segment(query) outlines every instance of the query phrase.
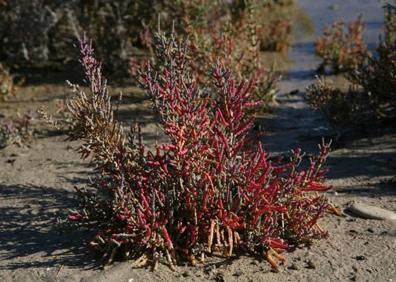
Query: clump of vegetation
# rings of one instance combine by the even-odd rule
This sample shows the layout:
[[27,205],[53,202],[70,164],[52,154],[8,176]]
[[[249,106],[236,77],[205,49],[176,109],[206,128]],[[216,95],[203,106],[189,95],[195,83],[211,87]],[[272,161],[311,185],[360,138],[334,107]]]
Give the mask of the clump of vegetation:
[[22,146],[31,142],[33,135],[32,121],[32,117],[29,113],[19,117],[13,118],[3,121],[0,125],[0,148],[4,148],[12,144],[14,144],[18,146]]
[[[131,56],[144,57],[147,51],[147,31],[156,30],[159,21],[161,26],[164,30],[169,30],[174,22],[178,33],[183,34],[190,28],[197,29],[210,34],[210,28],[217,22],[222,23],[231,13],[235,22],[242,22],[244,11],[248,5],[253,6],[254,13],[263,34],[259,34],[259,40],[266,50],[277,50],[286,48],[290,30],[283,28],[283,22],[290,18],[287,14],[277,13],[286,6],[285,1],[273,1],[272,5],[268,5],[256,0],[219,1],[175,0],[166,1],[154,0],[137,1],[131,0],[117,0],[109,1],[95,0],[87,1],[83,0],[69,1],[57,0],[53,1],[39,0],[16,0],[11,2],[6,1],[0,10],[0,60],[17,64],[25,64],[38,65],[63,63],[71,60],[73,39],[84,31],[92,38],[103,44],[96,50],[100,55],[110,59],[106,66],[116,70],[124,68],[126,62]],[[282,44],[274,44],[274,38],[279,38]]]
[[263,51],[273,51],[285,53],[289,48],[291,44],[292,40],[292,34],[291,21],[283,19],[277,19],[279,20],[274,20],[268,25],[263,26],[259,30],[259,34],[261,34],[261,38],[262,40],[259,48]]
[[359,16],[357,20],[349,24],[348,31],[346,31],[345,24],[342,22],[337,22],[330,26],[325,27],[323,35],[316,40],[315,45],[315,51],[317,55],[321,57],[323,61],[319,67],[319,71],[323,71],[327,68],[330,67],[333,72],[344,72],[355,68],[367,55],[367,46],[363,39],[364,25],[362,16]]
[[273,0],[269,1],[266,2],[269,2],[269,5],[276,5],[287,6],[292,5],[296,2],[293,0]]
[[[238,19],[233,19],[231,14],[221,22],[214,22],[212,26],[205,29],[200,29],[190,25],[185,31],[189,38],[191,58],[191,63],[192,71],[196,73],[197,82],[203,86],[211,84],[208,75],[212,69],[213,65],[220,59],[225,66],[239,79],[246,78],[257,81],[257,85],[254,91],[255,98],[263,105],[268,106],[271,102],[275,102],[275,97],[278,90],[278,85],[280,77],[271,70],[265,67],[260,48],[260,41],[257,34],[258,27],[255,22],[253,5],[247,2],[246,6],[238,12]],[[186,14],[184,18],[191,22]]]
[[355,69],[348,73],[348,77],[351,82],[360,86],[370,95],[370,102],[376,105],[374,114],[376,118],[380,119],[396,117],[396,47],[396,15],[393,9],[387,8],[385,15],[384,37],[379,44],[376,50],[376,54],[367,56],[366,60],[362,60]]
[[364,57],[356,57],[353,68],[348,68],[346,75],[350,86],[348,91],[344,91],[335,87],[325,80],[321,79],[307,89],[307,97],[310,104],[315,108],[323,112],[331,120],[337,123],[361,125],[366,121],[373,121],[394,119],[396,116],[396,94],[395,90],[396,84],[396,17],[395,8],[389,7],[385,9],[385,18],[384,35],[376,50],[376,54],[365,53]]
[[249,13],[250,17],[256,25],[257,31],[257,37],[259,41],[259,47],[260,51],[268,51],[286,53],[292,42],[292,22],[291,11],[294,1],[283,0],[281,1],[246,1],[246,7]]
[[[181,0],[161,1],[157,0],[141,1],[126,0],[104,1],[99,0],[87,1],[78,0],[74,1],[16,0],[0,9],[0,60],[26,66],[56,66],[72,60],[70,56],[74,51],[72,41],[85,31],[94,40],[102,43],[97,49],[98,56],[107,58],[105,69],[111,69],[113,73],[123,74],[129,71],[135,78],[138,64],[152,57],[154,52],[152,31],[158,29],[169,30],[173,27],[178,34],[189,38],[191,53],[195,60],[195,69],[202,80],[208,78],[207,74],[217,58],[232,58],[227,66],[238,78],[243,77],[255,79],[261,84],[255,89],[255,95],[267,108],[275,99],[278,88],[279,77],[262,57],[262,51],[286,52],[291,43],[291,17],[289,9],[292,1],[273,1],[265,2],[257,0],[220,1],[204,0]],[[132,67],[126,69],[127,61],[133,61]],[[34,27],[33,31],[25,30]],[[202,65],[202,61],[208,64]]]
[[[261,40],[267,40],[259,37],[259,26],[256,22],[256,9],[261,11],[268,8],[253,1],[236,1],[226,6],[215,1],[201,1],[199,5],[193,1],[185,4],[179,13],[183,23],[177,27],[173,27],[183,36],[189,38],[189,45],[191,61],[190,63],[192,71],[203,88],[211,84],[208,75],[216,61],[220,59],[239,79],[244,78],[254,79],[258,82],[254,92],[256,98],[266,109],[270,104],[275,102],[280,78],[272,69],[265,65],[261,48]],[[136,78],[138,74],[137,69],[146,58],[131,57],[129,73]],[[151,56],[153,58],[154,42],[150,31],[146,29],[143,34],[146,47],[151,51]],[[211,11],[210,16],[202,11]],[[203,8],[202,5],[207,5],[211,8]]]
[[8,69],[0,63],[0,101],[4,101],[8,95],[13,95],[15,90],[14,85],[14,80]]
[[372,113],[376,110],[376,106],[369,94],[360,87],[356,85],[350,85],[347,91],[342,90],[336,87],[333,82],[328,79],[321,77],[313,84],[308,87],[306,93],[306,97],[312,108],[321,112],[332,122],[339,125],[352,124],[360,124],[373,119]]
[[179,260],[187,260],[193,265],[213,253],[230,258],[238,251],[264,257],[275,267],[285,259],[281,253],[313,240],[326,237],[327,233],[318,225],[318,221],[330,206],[322,193],[331,188],[324,183],[325,170],[323,165],[329,151],[329,144],[322,143],[319,156],[310,158],[310,163],[305,169],[300,167],[303,155],[299,149],[293,150],[291,160],[278,163],[269,160],[269,155],[259,143],[255,143],[251,131],[254,120],[247,112],[258,105],[251,99],[255,83],[251,80],[238,82],[227,68],[218,60],[210,73],[212,88],[201,88],[192,70],[188,42],[178,41],[175,36],[167,37],[159,35],[155,37],[155,62],[140,70],[142,84],[151,100],[164,132],[169,138],[169,143],[157,145],[152,151],[145,147],[138,125],[126,133],[114,117],[105,79],[102,74],[102,64],[94,58],[92,43],[85,39],[81,43],[81,61],[89,86],[89,94],[75,85],[71,85],[75,96],[67,103],[75,123],[69,134],[71,140],[81,140],[82,144],[79,150],[83,158],[91,157],[96,166],[98,176],[91,190],[78,190],[81,202],[80,207],[69,215],[68,220],[78,226],[88,226],[98,232],[90,244],[102,253],[108,264],[117,258],[136,259],[135,266],[150,264],[155,266],[160,262],[167,263],[173,270]]

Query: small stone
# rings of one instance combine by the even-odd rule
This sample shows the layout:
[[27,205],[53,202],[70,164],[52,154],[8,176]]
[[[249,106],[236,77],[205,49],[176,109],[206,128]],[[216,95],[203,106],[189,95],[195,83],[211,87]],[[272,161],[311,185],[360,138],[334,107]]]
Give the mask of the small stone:
[[347,217],[346,220],[348,222],[355,222],[356,220],[356,219],[351,217]]
[[186,271],[182,273],[183,278],[184,277],[188,277],[189,275],[190,274]]
[[221,273],[217,273],[214,278],[215,281],[224,282],[225,280],[224,275]]
[[366,219],[370,219],[385,220],[385,219],[392,220],[396,220],[396,213],[393,212],[388,210],[373,206],[361,203],[353,203],[353,204],[349,206],[348,211],[355,215]]
[[294,263],[290,265],[289,268],[289,269],[294,270],[298,270],[299,269],[297,265]]
[[359,261],[367,260],[366,259],[366,257],[362,255],[358,255],[360,256],[356,256],[355,259]]
[[279,268],[271,268],[271,272],[276,273],[280,273],[281,271],[281,269]]
[[308,260],[310,261],[307,261],[307,268],[312,269],[316,269],[316,267],[312,260]]
[[243,272],[242,271],[238,271],[236,272],[232,275],[238,277],[243,275]]
[[39,210],[37,209],[33,209],[29,211],[29,214],[34,216],[39,214]]
[[256,260],[254,260],[250,263],[253,265],[259,265],[260,263]]

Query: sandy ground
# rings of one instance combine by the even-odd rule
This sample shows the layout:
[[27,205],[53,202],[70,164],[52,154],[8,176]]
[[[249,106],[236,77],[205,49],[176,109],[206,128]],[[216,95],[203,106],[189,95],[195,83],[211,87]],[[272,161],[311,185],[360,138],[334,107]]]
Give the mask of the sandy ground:
[[[54,130],[44,131],[45,126],[38,123],[39,129],[31,145],[23,148],[10,146],[0,151],[0,280],[5,281],[203,281],[209,280],[220,281],[392,281],[396,281],[396,222],[361,219],[346,214],[343,218],[327,214],[320,224],[330,232],[329,239],[316,242],[310,247],[299,249],[287,255],[287,261],[280,268],[278,273],[271,271],[269,264],[256,258],[236,257],[231,260],[214,258],[199,267],[179,266],[176,273],[161,265],[156,273],[146,269],[132,269],[129,262],[117,263],[104,270],[82,241],[92,235],[85,231],[59,232],[55,218],[66,216],[68,209],[76,205],[73,186],[83,187],[87,184],[91,171],[88,163],[81,161],[75,150],[78,144],[66,142],[64,133]],[[363,132],[333,130],[319,114],[311,111],[303,100],[304,89],[313,80],[314,70],[318,63],[312,53],[312,34],[300,36],[290,53],[293,63],[289,72],[282,83],[279,104],[272,115],[263,116],[259,120],[267,134],[263,141],[267,149],[275,154],[283,153],[298,146],[309,152],[313,152],[323,136],[336,139],[328,164],[330,170],[329,181],[335,188],[327,194],[333,203],[344,210],[351,201],[358,201],[396,211],[396,184],[392,179],[396,174],[396,130],[389,127],[381,129],[366,128]],[[343,1],[306,0],[298,2],[318,34],[323,25],[337,19],[351,20],[362,12],[367,22],[367,39],[373,47],[383,20],[379,2],[365,0]],[[60,99],[68,95],[68,89],[62,84],[34,83],[20,88],[17,96],[8,102],[0,104],[0,113],[6,117],[18,111],[36,110],[43,105],[54,108],[55,99]],[[131,95],[132,89],[122,88],[125,97],[116,115],[126,124],[133,121],[145,121],[146,142],[153,145],[155,138],[164,138],[157,134],[154,117],[148,107],[148,101],[138,95]],[[289,95],[290,90],[300,89],[300,93]],[[112,89],[113,94],[121,89]]]

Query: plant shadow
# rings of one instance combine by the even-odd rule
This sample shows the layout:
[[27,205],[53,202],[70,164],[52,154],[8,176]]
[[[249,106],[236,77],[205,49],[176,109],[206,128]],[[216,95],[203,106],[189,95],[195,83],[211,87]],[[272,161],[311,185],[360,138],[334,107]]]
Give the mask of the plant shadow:
[[92,268],[96,268],[99,266],[94,257],[88,250],[83,243],[87,239],[92,237],[93,233],[82,230],[65,232],[60,230],[60,226],[57,222],[57,218],[65,218],[69,207],[75,206],[77,202],[73,198],[74,193],[66,190],[32,185],[12,185],[0,184],[0,200],[2,204],[0,210],[0,262],[1,260],[0,269],[12,269],[62,266]]

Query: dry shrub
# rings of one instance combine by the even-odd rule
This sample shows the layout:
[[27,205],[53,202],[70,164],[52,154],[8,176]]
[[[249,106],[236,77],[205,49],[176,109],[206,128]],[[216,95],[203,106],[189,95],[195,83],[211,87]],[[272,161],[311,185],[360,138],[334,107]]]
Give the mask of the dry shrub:
[[[236,1],[226,4],[220,2],[206,0],[208,1],[182,1],[177,13],[182,21],[173,27],[182,37],[189,37],[189,43],[192,71],[203,88],[211,84],[208,76],[218,59],[240,79],[243,77],[256,80],[258,84],[254,92],[256,99],[262,103],[262,109],[267,109],[270,104],[275,102],[280,76],[274,73],[271,66],[266,65],[262,55],[261,42],[268,39],[260,37],[259,32],[262,27],[257,22],[257,11],[270,14],[270,8],[263,4],[258,5],[259,1]],[[138,66],[147,59],[133,56],[130,60],[129,74],[136,79]],[[150,51],[153,58],[154,43],[150,31],[146,29],[144,35],[146,46]],[[275,40],[275,34],[270,36],[271,40]]]
[[117,258],[136,259],[135,266],[164,262],[174,269],[178,261],[187,260],[193,265],[204,260],[205,255],[216,254],[231,258],[237,251],[264,257],[275,267],[285,259],[280,253],[316,239],[326,237],[327,233],[318,225],[318,221],[330,206],[322,193],[331,188],[324,184],[324,163],[329,151],[328,144],[321,144],[319,156],[311,158],[305,169],[300,167],[303,155],[299,149],[292,151],[291,160],[278,163],[269,160],[269,156],[250,134],[254,119],[246,112],[257,104],[252,101],[253,81],[236,81],[229,70],[220,62],[216,63],[210,75],[212,86],[210,91],[200,87],[191,69],[188,43],[178,41],[174,35],[168,38],[161,35],[155,38],[156,64],[149,64],[141,71],[141,83],[150,97],[164,132],[169,138],[169,143],[158,145],[152,150],[148,150],[144,144],[138,127],[132,127],[131,131],[126,134],[114,117],[105,79],[102,75],[101,64],[94,57],[91,43],[85,39],[81,43],[81,63],[85,72],[90,92],[86,93],[76,85],[72,85],[74,96],[67,105],[76,123],[70,132],[70,139],[83,141],[79,150],[83,158],[90,157],[95,165],[98,176],[90,190],[78,190],[81,202],[80,207],[69,215],[68,220],[78,226],[87,226],[98,232],[90,244],[102,253],[105,261],[109,263]]
[[32,141],[33,135],[33,130],[32,123],[33,117],[29,114],[25,114],[16,117],[7,119],[0,124],[0,149],[1,149],[13,144],[18,146],[22,146],[28,144]]
[[252,0],[248,1],[243,1],[245,5],[242,10],[250,16],[251,22],[255,24],[256,32],[256,36],[259,43],[259,51],[266,51],[286,53],[291,45],[292,41],[292,27],[293,7],[294,1],[283,0],[281,1],[267,1]]
[[372,112],[371,116],[377,119],[392,119],[396,117],[396,90],[396,46],[394,42],[392,45],[382,44],[377,48],[377,56],[372,56],[368,57],[368,61],[358,66],[354,71],[349,74],[350,81],[364,89],[364,91],[368,97],[371,104],[375,105]]
[[396,35],[396,19],[395,8],[389,7],[385,11],[385,16],[384,37],[379,44],[374,55],[368,55],[366,59],[361,61],[357,67],[348,73],[348,76],[351,82],[360,86],[369,94],[371,103],[375,104],[376,106],[374,114],[376,118],[383,119],[393,118],[396,117]]
[[395,11],[396,7],[392,5],[389,4],[384,6],[384,20],[385,18],[384,25],[384,36],[383,40],[386,44],[390,44],[396,40],[396,16]]
[[14,84],[14,80],[8,69],[4,65],[0,63],[0,101],[4,101],[8,95],[13,95],[15,91]]
[[203,86],[211,84],[208,75],[219,58],[223,64],[235,75],[238,80],[245,78],[251,79],[257,81],[257,86],[254,90],[255,99],[262,103],[263,107],[268,107],[271,103],[275,102],[280,76],[275,74],[272,70],[265,66],[260,49],[260,40],[257,35],[258,29],[254,16],[254,9],[252,5],[248,5],[247,7],[238,12],[238,19],[233,19],[231,15],[222,22],[218,21],[206,29],[198,29],[190,25],[186,30],[186,33],[189,38],[192,70],[196,74],[197,82]]
[[306,93],[306,97],[309,103],[312,108],[321,112],[333,123],[338,125],[355,124],[353,125],[360,124],[372,120],[373,116],[373,113],[376,109],[375,105],[369,94],[360,87],[356,85],[350,85],[347,91],[342,90],[336,87],[333,82],[325,78],[318,78],[316,82],[308,87]]
[[[122,70],[130,56],[145,56],[147,41],[147,30],[156,30],[159,20],[162,29],[169,31],[174,21],[177,32],[183,33],[189,25],[201,30],[209,31],[208,27],[217,21],[221,22],[230,13],[239,14],[238,10],[244,9],[246,1],[254,3],[255,17],[260,19],[263,33],[268,31],[272,34],[259,34],[260,42],[265,45],[267,49],[286,49],[289,43],[283,42],[289,35],[282,33],[290,31],[283,29],[284,24],[277,21],[284,21],[284,17],[275,16],[274,10],[279,10],[280,4],[275,4],[265,7],[262,1],[254,0],[221,1],[199,0],[172,0],[168,1],[152,0],[115,0],[111,1],[103,0],[50,1],[46,0],[17,0],[6,1],[0,10],[0,60],[24,65],[28,63],[33,65],[54,64],[63,63],[71,59],[74,38],[84,31],[92,38],[102,43],[97,49],[99,55],[108,58],[106,66],[114,70]],[[274,37],[283,40],[281,44],[266,43],[266,40],[274,41]],[[278,36],[277,31],[283,32]]]
[[344,72],[355,68],[359,63],[367,54],[367,47],[363,40],[364,25],[362,16],[359,16],[356,21],[350,23],[347,31],[343,22],[337,22],[330,26],[325,27],[323,35],[316,40],[315,45],[315,51],[317,55],[321,57],[323,61],[319,67],[319,71],[324,71],[328,66],[335,72]]
[[98,51],[102,55],[107,57],[112,62],[109,66],[115,68],[121,66],[127,60],[134,45],[139,46],[139,33],[142,29],[142,22],[155,20],[158,7],[155,3],[160,1],[149,0],[145,1],[121,0],[108,1],[98,0],[82,1],[84,0],[70,1],[57,0],[53,1],[41,0],[14,0],[0,10],[0,37],[2,41],[0,48],[0,57],[5,60],[17,64],[38,66],[61,63],[70,60],[70,54],[74,51],[73,42],[84,29],[89,35],[104,43]]
[[49,34],[56,24],[58,20],[58,14],[54,7],[60,6],[62,1],[54,1],[36,0],[31,1],[25,0],[17,0],[13,1],[8,1],[0,10],[1,23],[0,26],[0,36],[1,40],[0,51],[1,60],[12,62],[14,64],[18,63],[48,61],[51,51],[51,39]]
[[274,5],[289,6],[295,4],[295,1],[293,0],[272,0],[270,1],[266,1],[270,4],[268,5]]
[[[11,60],[15,63],[31,63],[35,65],[45,62],[50,62],[68,60],[74,39],[84,30],[93,38],[103,43],[97,51],[118,65],[128,59],[131,52],[136,48],[145,47],[141,37],[144,27],[156,28],[158,17],[161,17],[161,26],[168,30],[171,26],[173,21],[182,21],[182,15],[188,12],[184,10],[186,5],[191,5],[199,1],[173,0],[169,1],[149,0],[140,1],[126,0],[88,0],[65,1],[59,0],[52,1],[42,0],[17,0],[10,2],[6,1],[0,12],[0,37],[2,41],[0,48],[1,58]],[[207,12],[212,5],[204,5],[202,9]]]

